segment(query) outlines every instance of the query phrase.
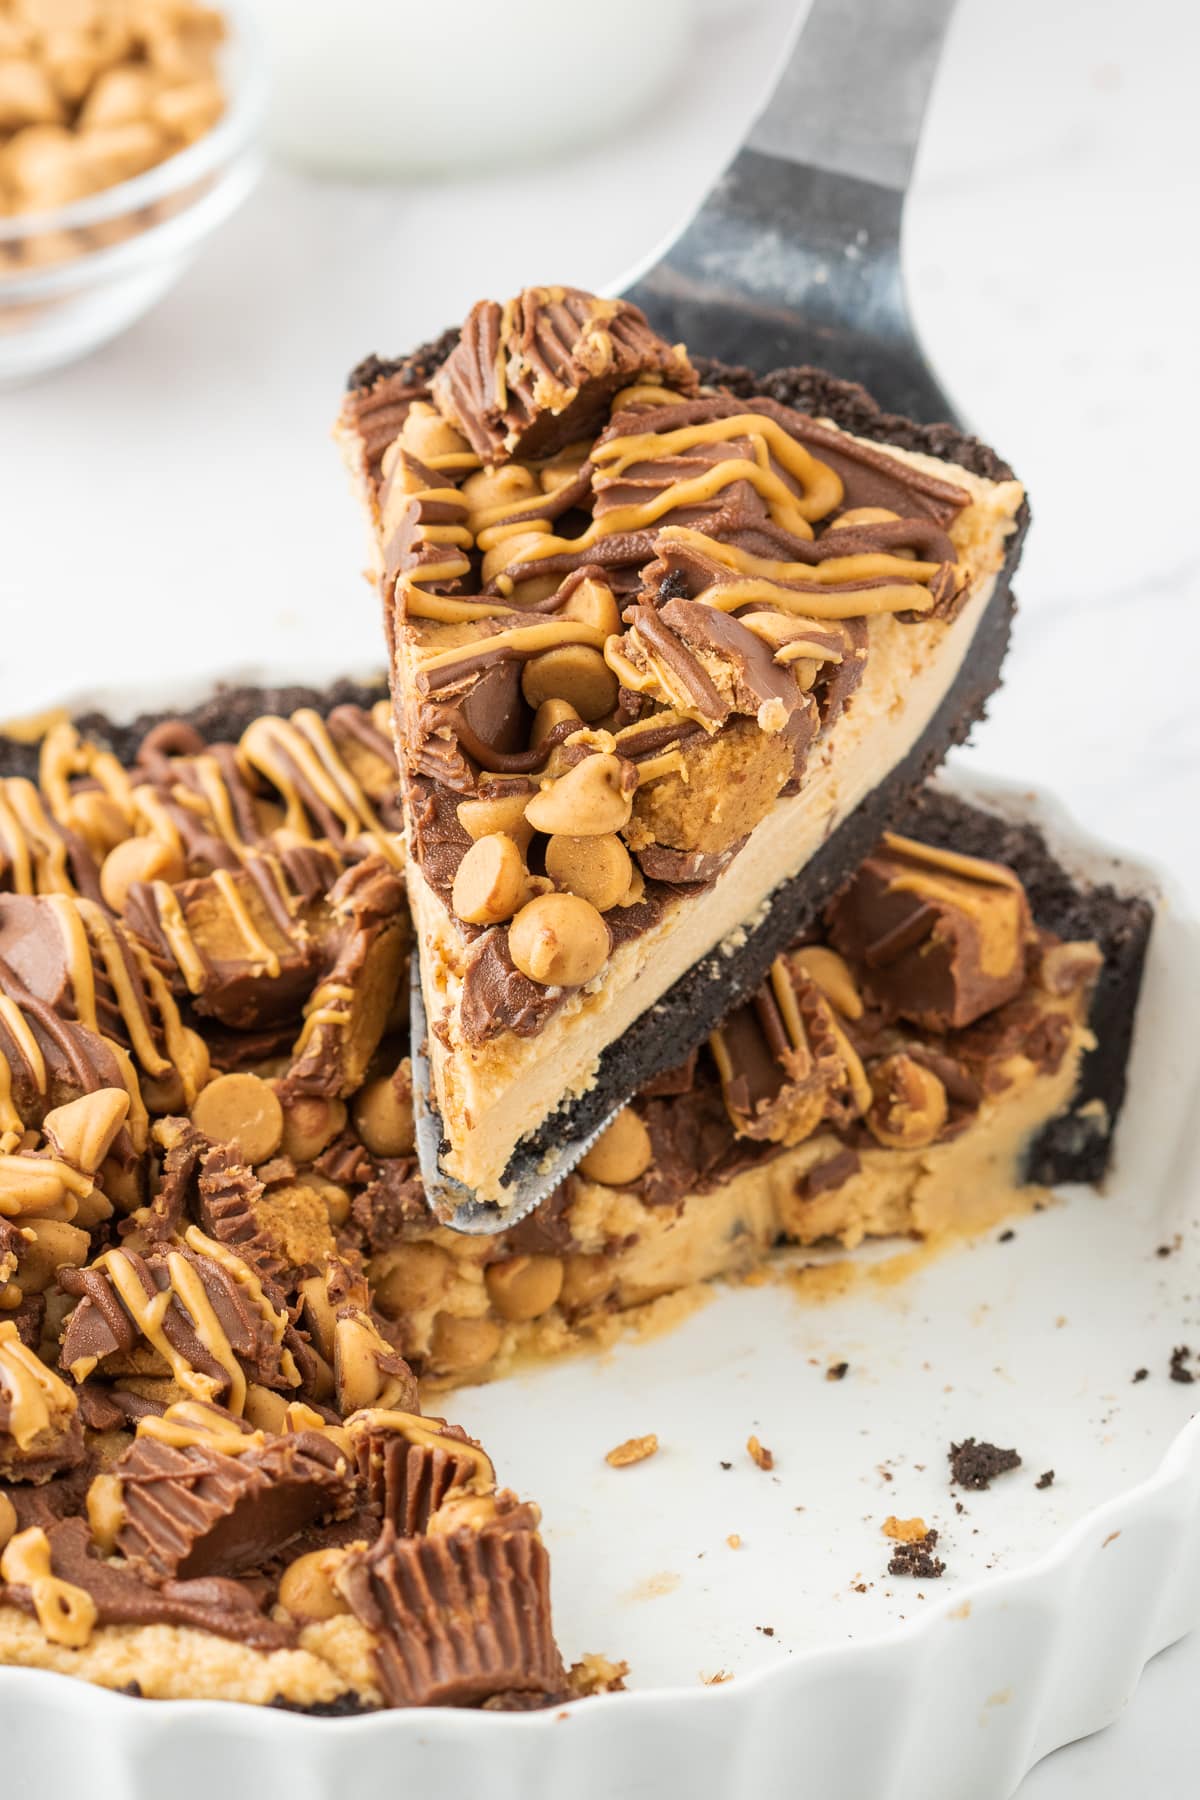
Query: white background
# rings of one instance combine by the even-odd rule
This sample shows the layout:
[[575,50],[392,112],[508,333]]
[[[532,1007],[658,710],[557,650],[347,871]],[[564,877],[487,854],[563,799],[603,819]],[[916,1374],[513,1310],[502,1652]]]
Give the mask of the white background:
[[[404,350],[459,317],[482,292],[505,295],[531,279],[608,286],[696,202],[743,132],[788,29],[793,0],[748,0],[710,10],[698,45],[659,106],[615,143],[519,171],[385,190],[314,182],[276,172],[157,313],[89,362],[0,400],[0,716],[34,710],[77,689],[144,684],[152,700],[170,676],[226,667],[367,669],[378,663],[376,608],[353,574],[362,558],[358,523],[328,435],[344,374],[364,352]],[[1090,828],[1168,861],[1194,886],[1200,713],[1195,700],[1200,604],[1195,411],[1200,392],[1196,303],[1198,13],[1190,1],[962,0],[930,114],[907,219],[906,266],[918,325],[945,384],[972,425],[1006,454],[1030,487],[1036,519],[1018,584],[1022,609],[1005,685],[970,755],[982,767],[1055,787]],[[1110,1732],[1051,1757],[1023,1784],[1019,1800],[1123,1800],[1136,1791],[1176,1800],[1198,1791],[1200,1636],[1152,1664],[1131,1710]]]

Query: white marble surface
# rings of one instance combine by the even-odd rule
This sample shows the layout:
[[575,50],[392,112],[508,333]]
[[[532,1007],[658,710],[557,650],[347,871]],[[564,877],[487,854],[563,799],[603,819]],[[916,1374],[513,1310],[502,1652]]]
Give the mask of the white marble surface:
[[[789,24],[792,0],[709,1],[702,43],[654,114],[616,144],[518,172],[387,190],[316,184],[276,173],[164,305],[130,335],[86,363],[0,401],[1,715],[33,710],[81,687],[160,683],[224,665],[367,667],[378,661],[375,606],[355,578],[360,530],[327,435],[345,370],[365,350],[405,348],[455,318],[482,292],[509,292],[531,277],[604,286],[635,261],[696,201],[741,134]],[[1171,862],[1186,881],[1200,875],[1195,819],[1200,723],[1195,697],[1200,579],[1191,409],[1200,391],[1195,313],[1197,170],[1194,82],[1200,15],[1186,0],[1146,0],[1134,10],[1110,0],[963,0],[934,99],[908,215],[907,266],[918,323],[946,384],[971,422],[1011,458],[1031,488],[1036,517],[1018,587],[1023,608],[1005,685],[969,755],[1000,773],[1054,786],[1091,828]],[[1138,1788],[1170,1800],[1195,1793],[1200,1637],[1157,1660],[1123,1721],[1101,1737],[1053,1756],[1026,1780],[1020,1800],[1123,1800]]]

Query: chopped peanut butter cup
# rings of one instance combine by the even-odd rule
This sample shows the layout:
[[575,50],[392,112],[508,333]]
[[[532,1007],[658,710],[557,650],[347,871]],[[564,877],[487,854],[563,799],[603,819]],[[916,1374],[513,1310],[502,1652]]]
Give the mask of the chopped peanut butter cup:
[[533,1530],[511,1530],[501,1526],[399,1540],[388,1528],[370,1550],[348,1557],[336,1580],[355,1616],[376,1635],[375,1657],[382,1689],[391,1706],[453,1705],[472,1706],[504,1693],[530,1693],[552,1698],[564,1693],[565,1675],[550,1624],[548,1556],[539,1536]]

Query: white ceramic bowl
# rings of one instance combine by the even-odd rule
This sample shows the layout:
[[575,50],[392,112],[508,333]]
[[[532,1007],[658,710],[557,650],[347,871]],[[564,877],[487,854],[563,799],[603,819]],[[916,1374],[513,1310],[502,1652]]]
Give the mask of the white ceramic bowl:
[[261,170],[255,142],[265,103],[264,59],[244,0],[222,0],[231,31],[220,55],[228,105],[218,123],[195,143],[144,173],[52,212],[0,219],[0,384],[18,383],[83,356],[128,328],[168,291],[207,239],[245,199]]
[[[139,1702],[40,1673],[0,1669],[6,1800],[41,1800],[60,1740],[83,1747],[91,1800],[255,1800],[285,1783],[294,1800],[381,1800],[426,1793],[483,1800],[638,1800],[686,1794],[689,1800],[1005,1800],[1040,1756],[1109,1722],[1129,1697],[1148,1658],[1200,1622],[1200,1424],[1189,1420],[1196,1391],[1166,1378],[1171,1349],[1196,1328],[1200,932],[1163,876],[1086,838],[1051,805],[998,783],[954,778],[954,790],[1009,817],[1035,819],[1073,873],[1155,896],[1158,905],[1115,1168],[1102,1196],[1083,1189],[1016,1223],[1015,1233],[923,1259],[898,1283],[894,1244],[854,1261],[877,1267],[820,1304],[783,1282],[723,1290],[672,1332],[452,1395],[451,1414],[489,1442],[503,1479],[540,1499],[553,1558],[557,1632],[569,1659],[589,1650],[630,1659],[632,1691],[528,1716],[428,1710],[330,1722],[229,1705]],[[938,1524],[948,1572],[940,1583],[888,1580],[882,1521],[891,1512]],[[1019,1447],[1024,1466],[955,1509],[944,1460],[947,1444],[968,1434]],[[611,1444],[651,1429],[662,1441],[655,1459],[618,1472],[602,1461]],[[743,1448],[752,1430],[776,1453],[774,1473],[757,1470]],[[848,1360],[845,1380],[825,1381],[827,1364]]]

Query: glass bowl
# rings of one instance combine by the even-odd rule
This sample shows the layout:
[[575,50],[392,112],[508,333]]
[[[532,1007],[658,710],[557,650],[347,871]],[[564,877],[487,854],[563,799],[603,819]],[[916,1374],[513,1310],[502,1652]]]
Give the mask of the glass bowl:
[[247,197],[262,168],[256,141],[264,106],[266,84],[263,56],[243,0],[222,0],[229,33],[221,51],[221,73],[227,99],[226,111],[205,136],[146,172],[50,212],[0,218],[0,385],[16,384],[85,355],[123,331],[165,295],[208,238]]

